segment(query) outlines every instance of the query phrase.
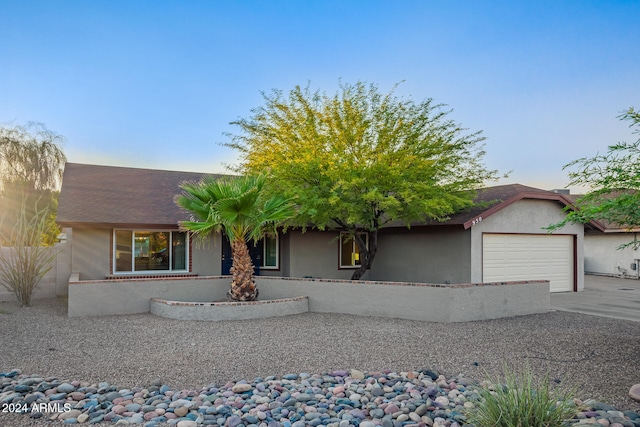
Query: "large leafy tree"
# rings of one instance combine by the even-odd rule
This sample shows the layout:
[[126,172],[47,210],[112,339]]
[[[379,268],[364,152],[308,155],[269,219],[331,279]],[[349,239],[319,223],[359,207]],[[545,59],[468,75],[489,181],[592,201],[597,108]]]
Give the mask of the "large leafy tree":
[[[569,223],[585,223],[594,220],[604,222],[614,226],[631,230],[640,227],[640,138],[633,143],[622,142],[609,146],[606,154],[597,154],[593,157],[583,157],[565,165],[563,169],[569,169],[570,186],[585,186],[590,190],[583,196],[576,200],[577,209],[569,210],[564,220],[557,224],[552,225],[549,229],[557,229]],[[628,120],[634,134],[640,135],[640,113],[632,107],[618,117],[622,120]],[[638,245],[640,242],[630,242],[627,246],[633,244]]]
[[181,187],[184,193],[176,197],[176,203],[192,214],[193,220],[181,222],[181,228],[203,238],[214,232],[225,232],[230,241],[232,250],[232,280],[228,294],[229,299],[236,301],[251,301],[257,299],[258,293],[253,277],[254,269],[247,245],[249,240],[257,241],[269,232],[274,232],[279,222],[291,218],[295,213],[295,206],[289,198],[277,195],[267,196],[265,190],[266,179],[264,175],[227,178],[217,178],[208,177],[197,183],[184,183]]
[[469,133],[448,117],[448,111],[430,99],[420,102],[397,98],[393,92],[382,94],[376,85],[359,82],[355,84],[341,84],[339,92],[332,96],[298,86],[286,94],[280,91],[264,94],[264,105],[252,111],[252,116],[232,122],[242,130],[228,145],[241,152],[241,165],[237,170],[242,173],[265,172],[273,183],[272,189],[275,193],[297,198],[299,213],[295,220],[297,225],[345,231],[357,244],[361,258],[360,268],[353,272],[352,279],[357,280],[372,266],[377,250],[378,230],[390,222],[400,220],[408,226],[414,221],[444,220],[454,212],[472,205],[476,188],[496,177],[496,172],[488,169],[481,163],[484,153],[481,132]]
[[48,217],[42,238],[45,244],[53,243],[59,231],[55,222],[55,213],[57,206],[57,194],[61,181],[66,158],[62,149],[64,137],[49,130],[43,125],[32,123],[26,126],[0,126],[0,232],[9,236],[14,225],[20,220],[22,213],[26,213],[28,221],[36,215],[48,215]]

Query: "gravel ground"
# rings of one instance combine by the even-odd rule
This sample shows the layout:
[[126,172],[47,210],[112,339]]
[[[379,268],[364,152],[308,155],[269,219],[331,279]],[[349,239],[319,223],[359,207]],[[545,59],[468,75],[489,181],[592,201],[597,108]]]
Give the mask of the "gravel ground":
[[[0,303],[0,373],[17,368],[28,374],[57,377],[62,380],[104,381],[126,387],[145,386],[158,377],[173,389],[198,389],[212,383],[223,385],[228,381],[303,372],[315,373],[354,368],[364,371],[390,370],[399,371],[428,368],[448,376],[464,373],[468,378],[480,380],[501,373],[505,362],[515,370],[529,365],[535,374],[547,375],[565,385],[578,387],[578,398],[595,399],[615,406],[620,410],[640,410],[640,404],[628,398],[629,387],[640,382],[640,323],[565,312],[560,312],[478,322],[444,324],[358,316],[313,313],[254,321],[195,322],[166,319],[149,314],[84,318],[67,318],[65,300],[34,301],[33,307],[21,308],[15,303]],[[0,425],[30,426],[51,425],[51,422],[30,420],[27,416],[0,414]]]

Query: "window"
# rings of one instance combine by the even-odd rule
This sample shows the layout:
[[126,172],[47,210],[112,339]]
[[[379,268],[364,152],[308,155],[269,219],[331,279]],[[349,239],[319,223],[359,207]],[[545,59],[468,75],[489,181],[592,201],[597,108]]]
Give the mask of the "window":
[[[360,267],[362,258],[356,242],[348,233],[342,232],[340,234],[340,267],[345,268]],[[368,248],[368,233],[364,232],[358,232],[357,234],[364,240],[367,248]]]
[[276,235],[270,236],[266,235],[263,239],[263,250],[261,264],[262,269],[279,269],[279,237],[276,233]]
[[173,271],[186,271],[188,264],[188,239],[186,233],[174,231],[119,230],[114,230],[114,239],[114,273]]

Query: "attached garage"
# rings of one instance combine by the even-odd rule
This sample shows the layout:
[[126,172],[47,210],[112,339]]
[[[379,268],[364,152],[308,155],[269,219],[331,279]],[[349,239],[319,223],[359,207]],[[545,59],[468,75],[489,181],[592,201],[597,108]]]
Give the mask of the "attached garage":
[[523,280],[550,280],[550,292],[567,292],[575,290],[575,268],[574,235],[517,234],[483,233],[482,238],[482,260],[483,282],[493,282]]
[[566,217],[565,208],[571,204],[562,194],[516,184],[509,184],[480,190],[476,199],[476,206],[451,216],[447,221],[413,225],[410,229],[402,228],[402,224],[382,230],[379,237],[378,255],[367,279],[374,280],[451,284],[548,280],[551,292],[563,292],[582,291],[584,287],[583,243],[584,224],[570,224],[550,234],[544,228],[561,221]]

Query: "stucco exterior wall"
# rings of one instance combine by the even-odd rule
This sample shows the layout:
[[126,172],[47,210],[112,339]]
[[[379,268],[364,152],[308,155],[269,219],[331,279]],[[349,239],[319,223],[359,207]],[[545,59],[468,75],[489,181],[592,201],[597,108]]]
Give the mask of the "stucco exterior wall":
[[[80,280],[100,280],[112,274],[111,267],[111,259],[112,255],[111,248],[112,242],[111,237],[113,232],[112,228],[99,228],[75,227],[66,232],[68,236],[67,245],[71,247],[71,262],[70,271],[62,272],[66,275],[65,284],[71,272],[80,273]],[[221,257],[222,249],[220,235],[211,235],[208,243],[200,244],[194,240],[191,245],[191,252],[192,272],[205,276],[216,276],[221,274]]]
[[111,229],[105,228],[97,228],[73,227],[73,236],[70,240],[72,247],[72,271],[80,273],[80,280],[96,280],[103,279],[110,274],[111,240]]
[[[296,230],[288,233],[290,246],[289,255],[287,262],[290,267],[290,277],[310,277],[334,279],[349,279],[353,273],[353,269],[339,269],[339,233],[326,231],[325,232],[313,231],[301,232]],[[368,281],[370,272],[367,272],[362,278]]]
[[[634,250],[631,246],[621,250],[617,249],[619,246],[633,241],[635,233],[586,233],[584,237],[584,269],[587,274],[591,273],[632,278],[637,278],[640,271],[640,250]],[[636,270],[632,269],[631,264],[636,264]]]
[[[469,233],[463,230],[443,229],[432,227],[428,229],[413,228],[409,229],[401,228],[381,230],[378,239],[378,252],[370,271],[366,272],[361,280],[372,280],[441,283],[468,283],[470,279],[470,258]],[[355,269],[339,268],[339,232],[330,232],[308,231],[304,233],[295,230],[287,233],[288,243],[286,250],[281,252],[282,263],[285,267],[281,274],[270,274],[265,271],[263,275],[270,275],[286,277],[307,277],[349,280]]]
[[289,277],[290,273],[290,262],[291,258],[290,247],[290,239],[291,232],[285,233],[280,233],[278,238],[279,240],[278,244],[279,246],[279,269],[269,269],[261,268],[259,274],[260,276],[283,277]]
[[[553,201],[524,199],[507,206],[489,217],[484,219],[471,227],[471,282],[482,282],[482,233],[509,233],[532,234],[544,234],[548,233],[542,228],[560,221],[565,217],[561,204]],[[579,291],[584,289],[584,254],[583,250],[584,232],[584,226],[580,224],[570,224],[552,234],[576,236],[577,286]]]
[[56,260],[56,269],[55,267],[56,276],[55,283],[56,295],[63,296],[68,294],[68,283],[72,270],[72,247],[71,242],[72,234],[72,230],[66,228],[62,230],[67,236],[66,240],[55,245],[57,251]]
[[222,265],[221,257],[222,255],[222,249],[221,236],[218,234],[213,234],[208,238],[208,242],[203,244],[196,239],[192,239],[191,246],[192,272],[199,275],[208,276],[217,276],[221,275]]
[[459,227],[431,227],[427,229],[418,227],[414,227],[410,229],[403,228],[382,230],[379,234],[378,251],[370,272],[371,280],[435,283],[470,283],[471,273],[470,232]]
[[[482,283],[482,233],[504,233],[547,234],[542,228],[563,219],[564,215],[560,203],[546,200],[522,200],[508,206],[466,230],[461,227],[416,227],[409,229],[400,228],[381,230],[379,236],[379,248],[371,270],[365,273],[363,280],[434,283]],[[264,276],[340,279],[348,280],[355,269],[339,268],[339,232],[328,232],[291,230],[280,236],[280,268],[276,270],[261,269],[260,274]],[[72,245],[72,271],[80,273],[80,280],[100,280],[111,274],[110,267],[112,230],[108,228],[97,229],[76,227],[69,241]],[[192,272],[201,276],[218,276],[222,272],[222,244],[220,235],[212,235],[209,244],[203,246],[194,241],[191,246]],[[569,225],[555,233],[576,236],[578,290],[583,290],[584,258],[583,249],[584,231],[582,225]]]

